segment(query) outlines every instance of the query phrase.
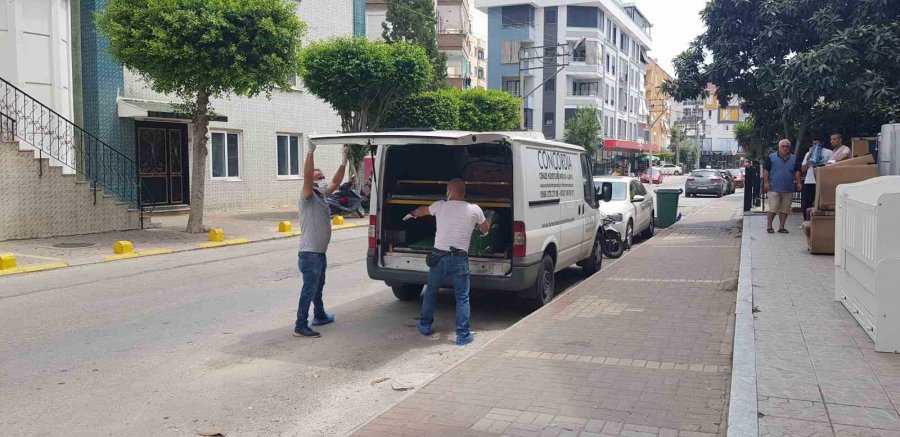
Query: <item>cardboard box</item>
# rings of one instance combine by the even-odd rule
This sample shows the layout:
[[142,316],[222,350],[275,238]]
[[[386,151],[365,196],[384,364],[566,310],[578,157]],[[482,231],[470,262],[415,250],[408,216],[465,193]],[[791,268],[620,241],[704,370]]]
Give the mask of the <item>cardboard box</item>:
[[814,203],[814,209],[823,211],[835,209],[836,187],[841,184],[858,182],[879,176],[879,168],[875,165],[855,165],[843,166],[834,165],[816,168],[816,195]]
[[835,240],[835,217],[833,214],[829,215],[821,214],[817,211],[813,211],[809,222],[804,222],[804,230],[807,237],[808,249],[811,254],[834,254]]
[[851,157],[855,158],[869,154],[873,153],[870,148],[871,141],[867,139],[857,138],[851,139]]
[[867,154],[862,156],[854,158],[850,158],[830,165],[834,166],[840,166],[863,165],[868,165],[875,164],[874,158],[871,154]]

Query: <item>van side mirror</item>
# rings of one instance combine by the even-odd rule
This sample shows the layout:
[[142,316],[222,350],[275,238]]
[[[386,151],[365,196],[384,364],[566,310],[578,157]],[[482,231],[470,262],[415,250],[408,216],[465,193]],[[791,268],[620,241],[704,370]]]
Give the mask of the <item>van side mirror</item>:
[[612,197],[612,182],[603,182],[601,186],[597,191],[597,201],[609,202]]

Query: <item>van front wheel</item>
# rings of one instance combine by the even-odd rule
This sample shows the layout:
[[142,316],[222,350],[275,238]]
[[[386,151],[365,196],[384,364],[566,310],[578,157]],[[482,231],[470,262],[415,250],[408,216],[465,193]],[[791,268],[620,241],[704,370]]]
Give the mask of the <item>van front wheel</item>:
[[405,301],[409,301],[418,299],[422,292],[423,286],[419,284],[402,284],[400,285],[395,285],[391,287],[394,295],[398,300]]
[[553,259],[548,255],[545,254],[540,264],[538,273],[535,279],[535,283],[530,291],[530,297],[525,303],[530,309],[535,310],[549,303],[553,299],[555,282],[555,272]]

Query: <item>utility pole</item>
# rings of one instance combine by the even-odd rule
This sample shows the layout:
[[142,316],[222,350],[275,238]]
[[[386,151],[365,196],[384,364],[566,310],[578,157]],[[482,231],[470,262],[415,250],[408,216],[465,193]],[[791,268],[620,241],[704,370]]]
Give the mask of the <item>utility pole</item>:
[[[577,49],[585,43],[586,38],[582,38],[575,46],[571,46],[567,43],[532,47],[520,47],[519,52],[519,93],[522,99],[520,109],[522,117],[520,121],[520,129],[525,131],[525,104],[527,97],[531,95],[543,86],[545,83],[554,78],[569,65],[569,60],[573,50]],[[525,88],[525,72],[529,70],[543,69],[545,63],[551,64],[552,59],[556,61],[555,66],[559,67],[556,72],[546,78],[527,93],[524,92]]]

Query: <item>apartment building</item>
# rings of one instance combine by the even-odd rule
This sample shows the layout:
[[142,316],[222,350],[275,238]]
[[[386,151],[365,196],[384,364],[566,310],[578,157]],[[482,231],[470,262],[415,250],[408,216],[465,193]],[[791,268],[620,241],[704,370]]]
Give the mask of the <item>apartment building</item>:
[[472,37],[475,45],[476,54],[473,78],[471,82],[471,87],[479,89],[487,89],[488,47],[486,40],[478,37]]
[[[340,119],[328,104],[303,91],[299,81],[291,89],[275,90],[271,96],[215,98],[211,103],[217,115],[211,123],[207,175],[191,174],[191,118],[179,108],[180,98],[154,92],[135,72],[122,68],[109,54],[107,41],[97,31],[94,18],[108,0],[12,0],[0,2],[0,131],[0,172],[5,186],[16,186],[0,195],[0,239],[75,234],[140,227],[135,208],[182,209],[189,207],[192,181],[205,178],[205,208],[212,211],[294,206],[302,183],[300,173],[305,136],[315,133],[332,133],[340,130]],[[330,2],[297,2],[296,14],[309,25],[305,41],[365,33],[363,0],[337,0]],[[330,172],[338,167],[341,151],[336,148],[317,154],[317,165]],[[93,180],[106,196],[95,197],[87,184],[79,184],[81,177]]]
[[648,59],[646,78],[646,99],[649,111],[649,121],[647,125],[646,139],[654,148],[665,149],[669,146],[669,137],[674,100],[660,90],[660,86],[667,80],[671,80],[672,76],[667,72],[653,59]]
[[[547,138],[563,139],[566,120],[572,117],[579,106],[590,106],[596,108],[603,126],[604,147],[597,158],[607,167],[630,161],[629,166],[637,167],[639,155],[652,152],[644,133],[648,119],[645,78],[651,41],[651,24],[634,4],[624,4],[614,0],[576,1],[544,0],[477,0],[476,7],[488,14],[488,47],[492,55],[489,60],[488,87],[525,96],[525,123],[527,128],[542,131]],[[528,60],[519,63],[520,49]]]
[[721,106],[716,94],[717,86],[708,83],[706,90],[706,97],[699,97],[693,100],[676,102],[673,116],[684,129],[688,137],[694,140],[700,147],[701,152],[699,166],[710,165],[716,167],[736,166],[740,159],[740,149],[734,133],[734,129],[736,124],[747,119],[748,114],[742,110],[740,100],[734,97],[725,107]]
[[[486,50],[479,51],[479,40],[472,34],[471,13],[471,5],[469,0],[434,0],[438,49],[447,55],[447,84],[458,89],[477,88],[479,69],[479,56],[482,56],[481,62],[486,59]],[[383,36],[383,23],[385,23],[388,5],[392,0],[366,0],[366,37],[371,40],[381,40]],[[486,64],[482,63],[482,76],[486,79]]]

